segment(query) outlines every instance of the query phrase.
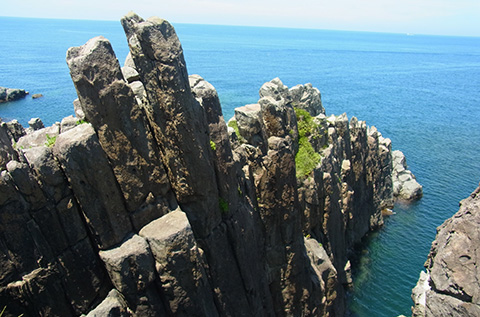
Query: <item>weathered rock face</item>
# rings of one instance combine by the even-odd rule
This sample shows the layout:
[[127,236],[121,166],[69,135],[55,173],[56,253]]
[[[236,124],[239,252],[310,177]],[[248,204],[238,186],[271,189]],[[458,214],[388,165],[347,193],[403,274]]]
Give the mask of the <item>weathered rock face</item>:
[[157,18],[152,18],[146,21],[132,13],[124,17],[121,21],[127,37],[132,57],[141,80],[144,84],[148,102],[145,106],[157,143],[160,144],[161,156],[179,203],[189,216],[190,222],[199,236],[206,237],[219,223],[221,218],[218,202],[217,186],[214,173],[208,135],[208,128],[205,121],[205,114],[202,108],[192,95],[188,79],[188,75],[181,45],[172,26],[167,21]]
[[181,45],[172,26],[166,21],[156,18],[145,20],[132,13],[121,19],[131,51],[122,69],[107,39],[98,37],[68,51],[67,62],[79,98],[74,103],[76,117],[69,117],[50,127],[39,126],[23,131],[14,123],[0,125],[0,308],[6,307],[5,316],[29,315],[64,316],[87,314],[91,316],[304,316],[344,316],[344,287],[351,283],[349,255],[351,250],[364,234],[382,224],[381,210],[393,204],[391,145],[376,129],[345,115],[326,118],[319,91],[309,84],[288,89],[278,78],[261,86],[259,103],[236,109],[231,130],[226,126],[216,89],[199,75],[188,76]]
[[427,273],[422,272],[418,283],[413,291],[412,298],[415,304],[412,310],[414,316],[480,316],[480,288],[478,266],[478,247],[480,243],[479,228],[480,220],[480,186],[470,196],[461,202],[459,211],[451,218],[445,221],[437,230],[437,235],[434,241],[425,265]]
[[120,67],[110,44],[107,40],[101,37],[97,37],[87,42],[84,46],[69,49],[67,53],[67,60],[85,118],[95,129],[102,147],[107,155],[124,198],[128,210],[132,215],[134,225],[137,231],[149,222],[163,215],[168,207],[164,197],[173,197],[168,179],[159,154],[158,146],[151,133],[149,124],[145,120],[145,112],[137,102],[131,89],[124,80]]

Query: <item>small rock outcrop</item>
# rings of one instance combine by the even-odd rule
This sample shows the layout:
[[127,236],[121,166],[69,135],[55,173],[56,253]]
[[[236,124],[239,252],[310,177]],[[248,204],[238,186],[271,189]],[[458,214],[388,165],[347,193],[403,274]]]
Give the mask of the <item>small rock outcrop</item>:
[[480,224],[480,186],[469,197],[461,201],[459,211],[453,216],[442,224],[437,230],[437,236],[433,243],[425,265],[426,272],[421,272],[420,278],[412,293],[414,304],[412,308],[413,316],[480,316],[480,275],[478,270],[480,237],[478,228]]
[[0,103],[4,102],[15,101],[23,98],[29,93],[22,89],[14,89],[10,88],[0,87]]
[[401,151],[397,150],[392,152],[393,166],[393,171],[392,175],[393,179],[393,190],[394,196],[404,201],[412,201],[420,199],[423,195],[423,189],[421,185],[417,182],[415,177],[412,172],[408,169],[405,156]]
[[0,124],[0,309],[6,306],[4,315],[77,316],[342,316],[345,312],[345,288],[352,283],[350,257],[355,244],[367,233],[383,224],[382,210],[393,206],[392,162],[391,141],[362,121],[342,115],[326,117],[319,90],[308,84],[288,88],[277,78],[260,87],[258,103],[237,108],[227,127],[215,88],[199,75],[188,75],[181,45],[173,27],[166,21],[155,17],[145,20],[131,12],[121,20],[131,50],[122,69],[108,40],[102,37],[92,38],[85,45],[68,49],[67,62],[78,97],[74,102],[75,114],[48,128],[36,121],[25,131],[15,122]]

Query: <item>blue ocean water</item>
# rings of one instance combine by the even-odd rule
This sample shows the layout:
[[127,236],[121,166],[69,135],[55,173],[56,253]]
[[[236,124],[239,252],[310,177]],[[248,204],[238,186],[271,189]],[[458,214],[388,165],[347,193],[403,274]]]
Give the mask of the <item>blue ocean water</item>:
[[[355,273],[354,288],[349,297],[350,316],[393,316],[410,314],[410,294],[429,251],[436,227],[458,210],[458,202],[475,189],[480,179],[480,38],[431,36],[314,30],[174,24],[183,46],[189,74],[200,74],[217,88],[226,119],[232,117],[235,107],[258,101],[258,89],[265,82],[279,76],[288,87],[309,82],[320,89],[327,113],[340,114],[344,112],[377,127],[384,136],[392,139],[394,148],[404,151],[410,168],[424,187],[424,198],[415,204],[395,206],[396,214],[387,219],[384,227],[366,238]],[[0,105],[0,117],[5,120],[18,119],[24,126],[31,117],[41,117],[47,126],[73,113],[72,101],[77,97],[65,62],[66,49],[83,44],[91,37],[102,35],[111,41],[121,64],[129,51],[120,22],[0,18],[0,86],[25,89],[32,93],[42,93],[45,97],[34,100],[28,97],[24,100]]]

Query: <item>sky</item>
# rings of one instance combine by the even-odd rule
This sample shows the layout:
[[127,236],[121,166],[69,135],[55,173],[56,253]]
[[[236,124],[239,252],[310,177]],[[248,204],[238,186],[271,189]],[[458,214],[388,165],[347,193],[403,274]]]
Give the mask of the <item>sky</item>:
[[264,1],[256,0],[126,0],[107,1],[95,0],[24,0],[20,1],[2,0],[0,16],[103,20],[118,20],[129,11],[134,11],[142,17],[158,16],[174,23],[210,24],[306,28],[340,30],[425,34],[472,36],[480,36],[480,0],[370,0],[366,1],[352,0],[268,0]]

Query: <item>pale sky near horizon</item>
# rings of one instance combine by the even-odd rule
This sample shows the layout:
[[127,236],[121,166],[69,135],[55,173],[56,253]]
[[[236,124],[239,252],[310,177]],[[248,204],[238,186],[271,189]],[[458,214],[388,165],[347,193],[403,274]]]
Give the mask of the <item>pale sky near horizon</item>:
[[118,20],[131,9],[144,18],[155,15],[168,20],[173,23],[187,23],[233,25],[308,28],[342,30],[447,35],[480,36],[480,0],[372,0],[368,1],[348,0],[304,0],[300,1],[278,0],[255,1],[251,0],[178,0],[174,1],[156,0],[123,0],[111,1],[89,0],[25,0],[19,1],[5,0],[1,7],[0,16],[78,19],[105,20]]

